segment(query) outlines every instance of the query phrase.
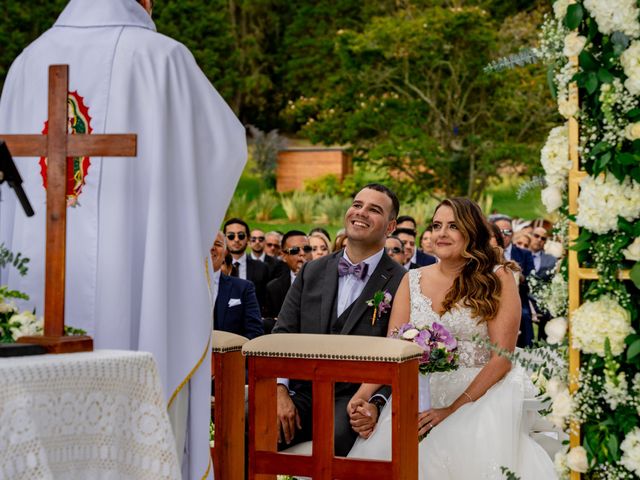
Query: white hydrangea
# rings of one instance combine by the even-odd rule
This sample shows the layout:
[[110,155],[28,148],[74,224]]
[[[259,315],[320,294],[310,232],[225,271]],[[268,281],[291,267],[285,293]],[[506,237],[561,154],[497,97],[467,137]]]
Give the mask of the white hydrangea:
[[548,213],[552,213],[563,205],[563,194],[562,189],[556,186],[551,185],[544,188],[541,192],[541,200],[546,209]]
[[628,390],[628,383],[624,372],[620,372],[615,379],[605,375],[604,392],[603,397],[610,406],[613,411],[619,405],[627,403],[629,399]]
[[569,158],[568,126],[566,124],[554,128],[550,131],[545,144],[541,151],[541,162],[545,172],[545,178],[547,185],[556,187],[562,190],[566,188],[566,182],[571,166],[571,161]]
[[628,91],[637,96],[640,92],[640,41],[635,41],[631,42],[630,46],[620,55],[620,61],[623,67],[625,75],[628,77],[624,84]]
[[631,323],[629,312],[617,303],[614,297],[609,295],[603,295],[595,301],[587,301],[574,311],[571,317],[571,339],[573,347],[579,349],[585,353],[594,353],[602,357],[606,354],[604,348],[606,338],[609,338],[612,354],[616,356],[621,354],[625,347],[624,340],[629,334],[634,332]]
[[599,234],[617,230],[618,216],[624,217],[627,221],[632,221],[640,216],[640,184],[628,177],[622,182],[615,178],[610,172],[605,175],[596,177],[587,176],[580,183],[580,192],[578,198],[578,213],[576,219],[578,225]]
[[640,36],[640,25],[638,18],[640,13],[635,0],[584,0],[583,4],[595,19],[600,32],[607,35],[617,31],[621,32],[633,38]]
[[624,467],[633,472],[638,476],[640,476],[640,428],[636,427],[627,434],[620,447],[623,453],[620,462]]

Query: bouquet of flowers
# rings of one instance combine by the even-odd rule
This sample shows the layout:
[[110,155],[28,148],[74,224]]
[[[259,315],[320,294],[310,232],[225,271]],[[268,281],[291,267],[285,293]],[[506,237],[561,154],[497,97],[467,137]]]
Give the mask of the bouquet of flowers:
[[444,372],[458,369],[459,354],[457,350],[457,341],[453,335],[442,325],[436,322],[426,326],[419,328],[412,323],[408,322],[394,329],[390,334],[390,338],[394,338],[411,341],[421,347],[424,351],[419,363],[419,370],[421,374],[426,374],[436,372]]

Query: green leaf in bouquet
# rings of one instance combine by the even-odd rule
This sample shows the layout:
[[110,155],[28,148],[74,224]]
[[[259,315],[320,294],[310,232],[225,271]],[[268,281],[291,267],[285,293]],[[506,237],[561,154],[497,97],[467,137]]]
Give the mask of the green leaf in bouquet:
[[567,13],[564,19],[564,24],[568,29],[573,30],[577,28],[582,20],[584,15],[584,11],[581,4],[577,3],[569,5],[567,9]]
[[[634,108],[627,112],[625,116],[630,120],[633,121],[640,119],[640,108]],[[634,140],[632,143],[633,147],[636,152],[640,151],[640,140]]]
[[585,71],[596,71],[600,68],[600,64],[590,52],[583,50],[579,55],[578,60],[579,58],[579,64],[581,68]]
[[552,66],[547,69],[546,79],[551,93],[552,98],[555,100],[557,99],[557,89],[555,81],[555,72]]
[[603,68],[600,68],[597,73],[598,79],[603,83],[609,83],[613,82],[614,78],[615,78],[613,74],[612,74],[607,70]]
[[632,360],[639,355],[640,355],[640,338],[639,338],[634,341],[634,342],[630,344],[627,350],[626,355],[627,360],[630,361]]
[[631,169],[630,174],[631,178],[637,182],[640,182],[640,167],[633,167],[635,168]]
[[632,268],[631,269],[630,274],[630,278],[634,284],[637,288],[640,288],[640,262],[636,262]]
[[599,83],[597,74],[594,72],[589,72],[586,77],[584,84],[585,89],[586,89],[588,94],[593,94],[598,88]]

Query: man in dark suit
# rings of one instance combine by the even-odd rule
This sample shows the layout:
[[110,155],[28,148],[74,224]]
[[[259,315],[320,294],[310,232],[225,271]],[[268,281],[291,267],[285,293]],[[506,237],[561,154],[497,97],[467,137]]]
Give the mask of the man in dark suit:
[[[385,239],[395,228],[395,220],[399,207],[398,199],[388,188],[378,184],[368,184],[356,195],[345,216],[344,224],[349,240],[345,249],[305,264],[297,276],[287,295],[273,333],[303,333],[386,336],[390,311],[372,318],[375,308],[366,304],[379,291],[388,291],[393,297],[405,272],[401,266],[389,258],[384,251]],[[387,399],[376,395],[369,399],[352,399],[360,384],[337,383],[335,387],[335,451],[337,455],[346,456],[359,433],[372,429],[378,417],[379,409]],[[291,380],[287,387],[287,379],[279,379],[277,390],[277,410],[282,439],[288,444],[309,440],[312,436],[312,408],[311,387],[309,382]]]
[[495,224],[500,231],[504,244],[504,255],[505,259],[516,262],[521,268],[519,279],[519,293],[521,301],[522,309],[520,331],[517,341],[517,346],[522,347],[531,346],[534,338],[531,307],[529,301],[529,289],[526,279],[534,269],[533,259],[530,251],[522,249],[513,244],[511,240],[513,235],[512,222],[511,218],[506,215],[498,214],[489,215],[489,221]]
[[416,231],[408,228],[397,228],[393,233],[393,235],[399,238],[402,242],[404,246],[406,256],[405,261],[404,268],[408,270],[437,263],[437,260],[434,256],[417,251],[416,246]]
[[263,312],[265,304],[266,286],[269,280],[269,269],[263,262],[253,259],[246,255],[246,251],[249,239],[249,227],[247,223],[241,219],[237,218],[231,218],[225,222],[223,230],[227,243],[227,248],[233,258],[232,263],[232,276],[251,281],[254,285],[261,310]]
[[211,249],[211,257],[214,274],[213,281],[213,291],[215,299],[214,316],[214,329],[234,333],[252,339],[263,334],[263,325],[253,283],[226,275],[220,271],[226,254],[225,236],[219,232]]
[[307,236],[304,232],[297,230],[293,230],[286,232],[282,239],[283,264],[287,267],[279,276],[268,283],[266,289],[266,303],[264,323],[266,333],[270,333],[281,309],[289,289],[299,271],[306,262],[311,260],[311,247]]
[[270,255],[265,252],[266,236],[262,230],[258,229],[253,229],[251,233],[249,244],[251,252],[249,257],[253,260],[257,260],[263,262],[268,267],[269,273],[269,280],[276,278],[284,272],[288,271],[285,264],[279,259]]
[[[554,273],[557,261],[555,257],[544,252],[544,246],[548,238],[548,234],[545,228],[541,227],[537,227],[532,231],[530,249],[532,253],[534,268],[534,274],[540,281],[545,283],[550,281]],[[546,335],[544,329],[547,323],[551,318],[550,314],[539,308],[532,296],[531,299],[535,308],[538,321],[538,339],[542,340],[546,339]]]

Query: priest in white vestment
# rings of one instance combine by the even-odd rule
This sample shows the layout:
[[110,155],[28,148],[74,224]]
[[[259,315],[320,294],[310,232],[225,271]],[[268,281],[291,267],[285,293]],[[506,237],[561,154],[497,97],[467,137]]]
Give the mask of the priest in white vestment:
[[[196,479],[212,477],[208,441],[208,422],[210,407],[210,343],[212,307],[206,269],[208,252],[246,161],[245,130],[202,72],[185,46],[156,32],[150,13],[150,0],[71,0],[52,28],[25,49],[10,68],[0,100],[0,133],[42,133],[47,119],[48,65],[69,64],[69,128],[77,133],[137,133],[138,139],[137,158],[74,158],[73,177],[69,180],[67,232],[66,324],[87,330],[94,338],[95,347],[152,351],[159,366],[185,478]],[[32,259],[25,279],[9,268],[2,275],[2,282],[31,295],[28,305],[43,313],[46,193],[43,182],[47,170],[43,159],[19,157],[16,161],[36,215],[28,219],[16,203],[13,192],[3,186],[0,213],[0,238],[10,249]]]

